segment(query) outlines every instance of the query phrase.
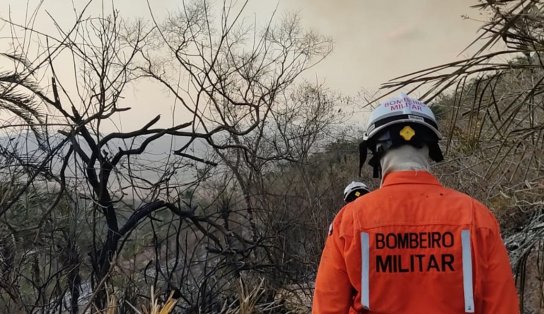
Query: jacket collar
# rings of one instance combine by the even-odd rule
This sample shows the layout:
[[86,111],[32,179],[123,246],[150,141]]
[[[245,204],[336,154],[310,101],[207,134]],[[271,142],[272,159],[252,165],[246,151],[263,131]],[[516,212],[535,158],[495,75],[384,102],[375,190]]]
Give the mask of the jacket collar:
[[440,182],[430,173],[426,171],[398,171],[394,172],[387,173],[383,179],[382,187],[393,185],[402,184],[425,184],[436,185],[441,186]]

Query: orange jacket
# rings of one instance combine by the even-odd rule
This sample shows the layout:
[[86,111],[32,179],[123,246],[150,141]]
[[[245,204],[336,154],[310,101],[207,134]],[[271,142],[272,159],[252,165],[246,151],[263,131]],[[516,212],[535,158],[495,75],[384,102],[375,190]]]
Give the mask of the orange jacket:
[[460,313],[509,314],[519,313],[518,299],[508,258],[496,219],[485,206],[466,195],[444,187],[428,172],[402,171],[387,174],[380,189],[365,195],[346,205],[338,214],[334,220],[322,255],[315,286],[313,305],[313,314],[338,313],[439,314]]

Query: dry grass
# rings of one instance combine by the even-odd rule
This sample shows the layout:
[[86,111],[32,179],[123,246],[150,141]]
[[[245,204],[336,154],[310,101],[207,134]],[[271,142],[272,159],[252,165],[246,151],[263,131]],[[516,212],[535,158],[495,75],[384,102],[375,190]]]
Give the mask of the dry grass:
[[[161,304],[157,296],[155,296],[153,285],[150,290],[150,296],[151,304],[147,307],[143,305],[140,306],[141,310],[138,310],[137,306],[127,303],[136,313],[141,314],[166,314],[171,313],[175,306],[179,297],[179,290],[172,290],[170,293],[168,298],[164,304]],[[119,302],[114,294],[108,294],[108,307],[105,314],[117,314],[117,310],[119,306]]]

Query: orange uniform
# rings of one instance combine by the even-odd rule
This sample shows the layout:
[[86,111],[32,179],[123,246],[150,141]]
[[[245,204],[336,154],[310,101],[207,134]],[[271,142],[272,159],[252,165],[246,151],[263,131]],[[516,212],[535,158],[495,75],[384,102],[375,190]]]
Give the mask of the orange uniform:
[[485,206],[465,194],[442,187],[435,177],[424,171],[401,171],[387,174],[380,189],[365,195],[346,205],[335,218],[322,255],[315,286],[313,305],[313,314],[352,313],[427,314],[471,313],[500,314],[519,314],[518,299],[508,258],[496,219]]

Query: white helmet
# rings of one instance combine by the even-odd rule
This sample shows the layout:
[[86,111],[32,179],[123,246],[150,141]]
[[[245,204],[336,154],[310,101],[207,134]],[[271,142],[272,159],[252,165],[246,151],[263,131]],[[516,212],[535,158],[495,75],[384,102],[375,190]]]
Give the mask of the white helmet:
[[436,120],[434,114],[426,104],[419,100],[410,97],[403,93],[398,97],[392,98],[380,103],[378,107],[373,111],[368,121],[367,128],[362,142],[359,146],[360,158],[359,171],[360,173],[367,156],[367,149],[371,151],[373,156],[368,162],[374,169],[374,177],[379,177],[381,172],[380,159],[387,150],[403,145],[408,144],[419,148],[425,145],[429,147],[429,158],[437,162],[443,160],[443,156],[439,146],[438,142],[442,137],[438,129]]
[[401,93],[399,97],[392,98],[380,103],[378,107],[372,112],[367,124],[367,128],[363,140],[367,141],[375,135],[381,130],[391,125],[409,122],[424,125],[433,131],[440,140],[442,137],[438,129],[436,120],[434,115],[430,108],[424,103],[421,101],[410,97],[403,93]]
[[343,194],[345,202],[347,203],[352,201],[358,197],[367,193],[371,191],[370,190],[367,185],[361,182],[353,181],[348,185],[346,187]]

